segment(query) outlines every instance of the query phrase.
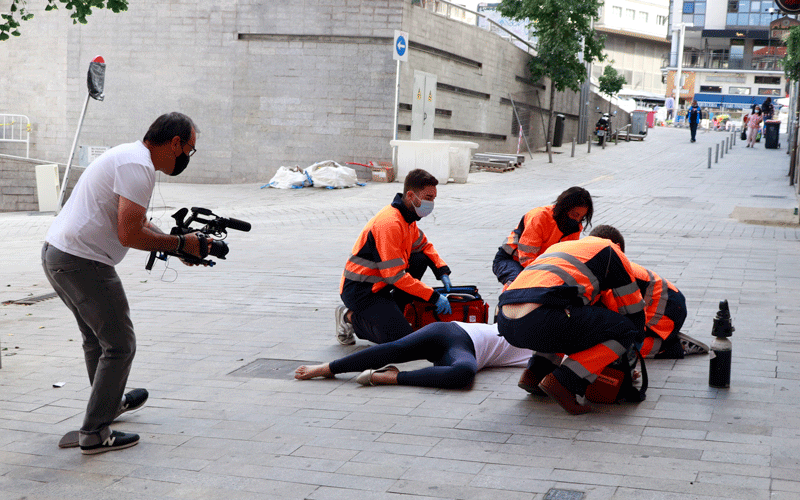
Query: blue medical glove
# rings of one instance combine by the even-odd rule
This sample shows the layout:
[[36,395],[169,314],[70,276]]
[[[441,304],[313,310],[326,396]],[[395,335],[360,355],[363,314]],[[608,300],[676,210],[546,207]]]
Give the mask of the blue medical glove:
[[452,285],[451,282],[449,275],[443,275],[440,279],[444,286],[445,290],[448,294],[451,290]]
[[436,303],[436,310],[437,314],[451,314],[452,312],[450,304],[448,300],[444,295],[440,295]]

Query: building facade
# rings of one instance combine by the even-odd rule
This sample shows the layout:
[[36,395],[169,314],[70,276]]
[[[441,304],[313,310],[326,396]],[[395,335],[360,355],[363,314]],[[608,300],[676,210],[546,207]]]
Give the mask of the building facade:
[[626,83],[623,88],[630,91],[639,91],[644,95],[653,94],[664,95],[666,88],[661,70],[663,53],[669,50],[670,43],[667,38],[669,14],[669,0],[606,0],[600,10],[595,29],[606,36],[605,52],[607,60],[592,65],[592,79],[600,78],[606,66],[610,65],[625,77]]
[[[782,25],[792,25],[797,22],[782,15],[773,1],[751,0],[672,0],[670,34],[672,42],[670,55],[665,56],[663,71],[667,79],[667,95],[674,95],[679,58],[681,67],[680,98],[682,105],[696,99],[702,107],[735,113],[761,103],[769,96],[774,100],[787,95],[786,80],[779,63],[787,53],[780,34],[786,30],[777,29]],[[683,48],[680,42],[681,24],[684,31]]]

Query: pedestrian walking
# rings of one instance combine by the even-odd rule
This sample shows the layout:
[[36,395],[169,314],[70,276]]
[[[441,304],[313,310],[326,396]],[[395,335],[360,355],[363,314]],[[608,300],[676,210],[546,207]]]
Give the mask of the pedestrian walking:
[[747,126],[748,130],[747,139],[747,143],[746,147],[754,147],[757,137],[762,119],[762,112],[760,106],[756,106],[753,113],[747,117]]
[[667,97],[665,101],[666,113],[666,119],[667,121],[673,118],[675,109],[675,102],[673,97]]
[[696,134],[699,123],[700,124],[702,117],[702,110],[699,106],[696,100],[693,100],[691,107],[687,111],[687,115],[686,117],[690,127],[691,137],[691,141],[692,143],[696,142]]

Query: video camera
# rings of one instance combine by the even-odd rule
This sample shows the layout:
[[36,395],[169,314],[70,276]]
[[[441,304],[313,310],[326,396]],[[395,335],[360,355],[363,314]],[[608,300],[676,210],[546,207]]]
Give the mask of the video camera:
[[[226,237],[228,228],[240,231],[247,232],[251,230],[251,224],[241,220],[216,216],[207,208],[191,207],[191,216],[185,219],[189,211],[187,208],[182,208],[172,215],[176,222],[176,226],[171,229],[170,235],[184,235],[197,232],[199,240],[202,258],[183,252],[160,252],[152,251],[145,268],[151,270],[156,258],[166,261],[169,255],[175,256],[190,264],[201,264],[213,266],[215,262],[204,258],[209,254],[224,261],[229,249],[227,245],[222,239]],[[210,235],[219,238],[212,241],[209,250],[206,237]],[[205,224],[200,228],[193,228],[189,226],[195,222]]]

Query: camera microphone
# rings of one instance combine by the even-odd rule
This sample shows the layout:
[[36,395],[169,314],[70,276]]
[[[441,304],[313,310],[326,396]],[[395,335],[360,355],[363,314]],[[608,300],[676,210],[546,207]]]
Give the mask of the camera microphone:
[[249,232],[251,229],[251,224],[245,221],[240,220],[233,218],[221,218],[224,222],[224,223],[228,228],[244,232]]

